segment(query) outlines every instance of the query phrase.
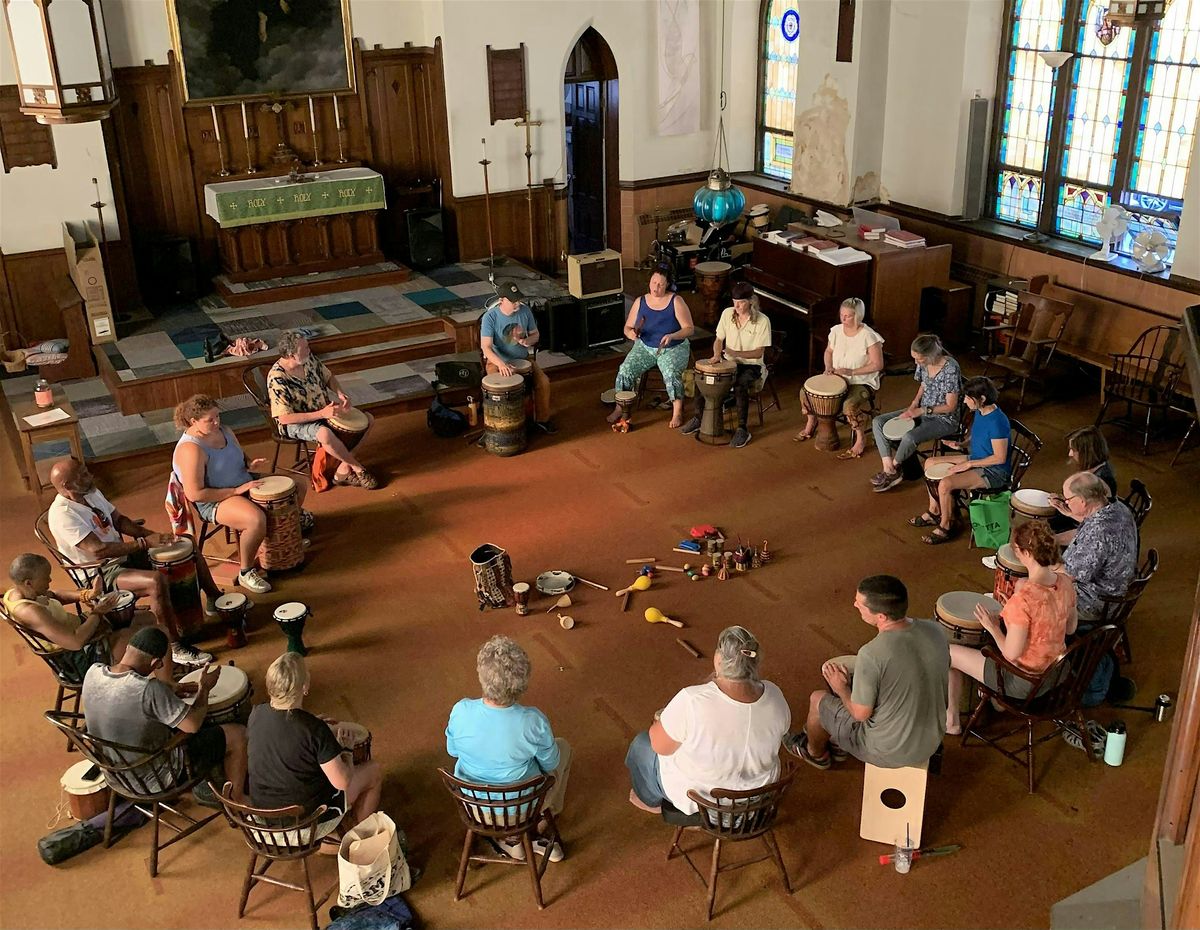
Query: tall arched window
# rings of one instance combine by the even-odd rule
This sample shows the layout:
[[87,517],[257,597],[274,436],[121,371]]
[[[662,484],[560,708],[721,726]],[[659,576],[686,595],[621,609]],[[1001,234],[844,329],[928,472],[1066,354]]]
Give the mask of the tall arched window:
[[798,60],[797,41],[790,41],[783,35],[783,15],[789,10],[798,12],[799,0],[762,0],[760,24],[760,58],[756,131],[756,168],[759,172],[790,181],[792,172],[795,90]]
[[[1010,0],[1007,40],[1002,52],[1004,65],[995,140],[993,213],[995,218],[1062,238],[1099,243],[1094,225],[1107,205],[1120,204],[1131,213],[1130,228],[1116,251],[1129,255],[1134,237],[1147,226],[1162,230],[1174,248],[1200,103],[1200,0],[1173,0],[1161,22],[1115,29],[1106,22],[1104,0]],[[1074,55],[1056,74],[1037,53],[1062,49]],[[1051,196],[1043,203],[1043,190]]]

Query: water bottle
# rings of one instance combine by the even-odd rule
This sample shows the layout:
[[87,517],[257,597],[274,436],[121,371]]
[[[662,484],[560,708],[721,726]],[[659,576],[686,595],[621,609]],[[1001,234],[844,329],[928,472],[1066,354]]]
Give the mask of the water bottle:
[[36,406],[44,408],[48,408],[54,406],[53,390],[51,384],[43,378],[37,381],[34,390],[34,395]]
[[896,843],[893,859],[896,872],[902,874],[906,874],[910,871],[912,860],[913,849],[907,845]]
[[1119,720],[1110,724],[1107,729],[1107,737],[1104,752],[1104,762],[1110,766],[1116,767],[1122,764],[1126,741],[1126,725]]

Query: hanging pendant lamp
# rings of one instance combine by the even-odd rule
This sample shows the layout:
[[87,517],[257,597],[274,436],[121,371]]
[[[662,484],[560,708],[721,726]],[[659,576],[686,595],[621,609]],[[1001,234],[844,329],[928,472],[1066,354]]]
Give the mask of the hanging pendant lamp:
[[721,57],[720,61],[721,83],[718,125],[712,162],[713,166],[705,185],[696,192],[693,199],[693,212],[698,219],[719,226],[733,221],[743,212],[746,202],[745,194],[733,185],[727,169],[728,161],[728,152],[723,120],[723,113],[727,100],[724,88],[725,2],[721,4]]

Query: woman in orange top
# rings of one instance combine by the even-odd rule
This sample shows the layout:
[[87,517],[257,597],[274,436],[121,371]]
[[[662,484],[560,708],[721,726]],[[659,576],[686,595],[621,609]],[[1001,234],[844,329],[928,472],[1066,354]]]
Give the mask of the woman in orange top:
[[[976,609],[976,618],[992,637],[1005,659],[1035,676],[1049,667],[1065,649],[1066,636],[1074,632],[1077,624],[1075,581],[1068,575],[1053,570],[1061,561],[1060,548],[1048,526],[1042,521],[1030,521],[1017,528],[1010,542],[1015,555],[1028,571],[1028,577],[1017,582],[1013,593],[999,613],[990,612],[980,604]],[[959,705],[966,675],[993,688],[999,688],[1000,670],[995,661],[984,657],[978,649],[952,644],[946,731],[949,736],[961,733]],[[1007,671],[1003,675],[1004,691],[1009,697],[1022,698],[1029,695],[1032,685],[1026,680]]]

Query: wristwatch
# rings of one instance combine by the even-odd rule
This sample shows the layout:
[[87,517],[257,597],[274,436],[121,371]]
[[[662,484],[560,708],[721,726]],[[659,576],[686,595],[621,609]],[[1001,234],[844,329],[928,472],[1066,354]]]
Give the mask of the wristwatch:
[[926,416],[930,416],[934,415],[934,406],[928,405],[924,408]]

